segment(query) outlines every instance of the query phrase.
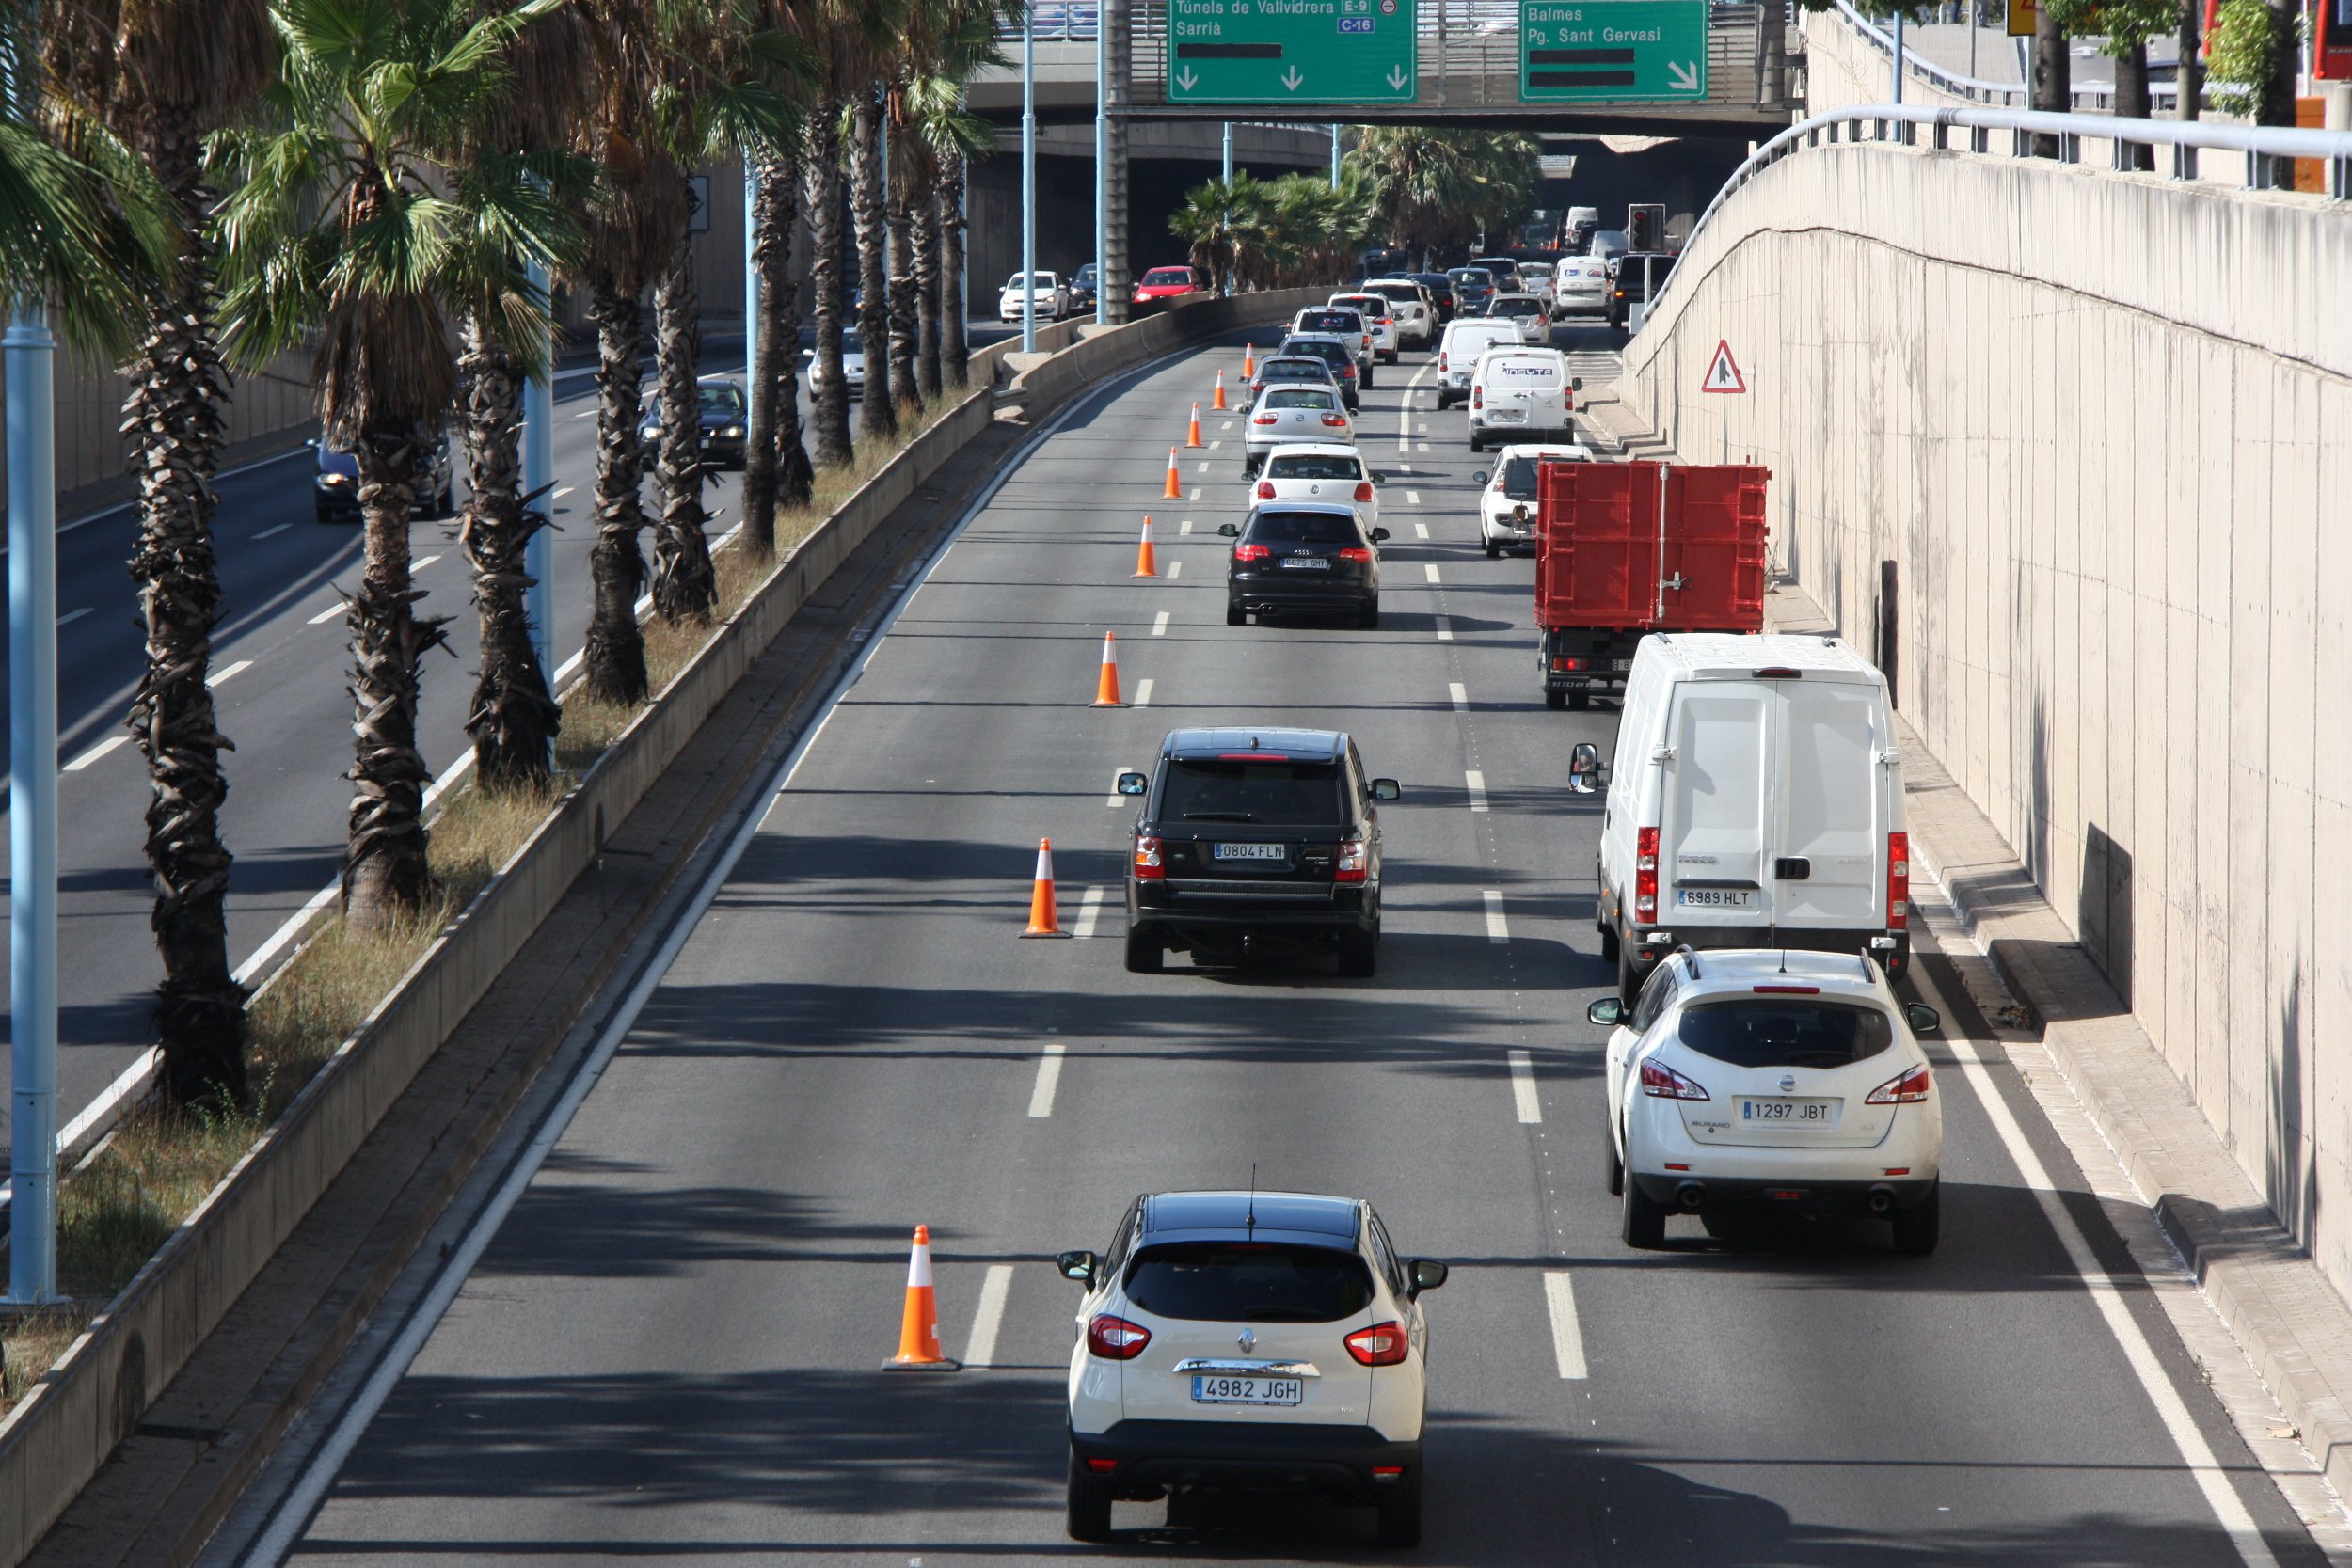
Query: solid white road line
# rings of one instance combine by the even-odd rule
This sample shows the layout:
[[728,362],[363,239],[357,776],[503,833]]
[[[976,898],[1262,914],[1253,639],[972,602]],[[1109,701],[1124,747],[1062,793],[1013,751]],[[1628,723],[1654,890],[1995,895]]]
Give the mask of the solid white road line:
[[1050,1118],[1066,1048],[1060,1042],[1051,1042],[1044,1046],[1039,1062],[1027,1113],[1031,1118]]
[[1165,577],[1171,581],[1181,576],[1183,562],[1179,561],[1172,562]]
[[1450,617],[1439,615],[1435,617],[1436,634],[1438,640],[1441,641],[1450,641],[1454,640]]
[[266,539],[287,531],[294,525],[290,523],[282,523],[259,532],[252,536],[255,541]]
[[1449,693],[1453,705],[1458,711],[1468,711],[1468,701],[1466,688],[1462,682],[1449,683]]
[[253,661],[248,659],[235,661],[212,674],[208,680],[208,687],[216,689],[252,666]]
[[412,572],[422,569],[437,562],[443,557],[437,553],[413,560],[410,564]]
[[1407,504],[1416,505],[1422,504],[1422,499],[1419,491],[1408,489],[1406,493],[1406,498]]
[[1006,1308],[1014,1268],[1011,1264],[991,1264],[984,1276],[973,1324],[962,1363],[967,1369],[984,1369],[993,1366],[997,1338]]
[[1526,1050],[1511,1050],[1508,1054],[1517,1120],[1522,1124],[1539,1124],[1542,1119],[1530,1054]]
[[1075,939],[1091,939],[1094,935],[1106,890],[1100,886],[1089,886],[1084,892],[1079,911],[1073,925],[1073,934]]
[[1149,706],[1154,685],[1154,679],[1146,676],[1137,683],[1135,698],[1131,705],[1135,707]]
[[[1466,782],[1470,810],[1475,813],[1485,813],[1488,810],[1483,770],[1470,769],[1466,771]],[[1491,896],[1499,899],[1499,894]]]
[[1510,939],[1502,895],[1500,891],[1488,889],[1483,892],[1487,940],[1494,944],[1506,944]]
[[1151,632],[1151,636],[1159,637],[1166,634],[1169,621],[1169,611],[1163,610],[1156,613]]
[[308,620],[308,624],[311,626],[323,625],[344,614],[346,607],[340,602]]
[[91,613],[92,607],[80,607],[57,616],[56,626],[60,628]]
[[1425,562],[1424,567],[1427,581],[1433,584],[1440,583],[1439,570],[1437,564],[1433,562]]
[[126,744],[129,740],[126,736],[117,735],[93,746],[65,765],[62,770],[68,772],[84,770],[115,750]]
[[2275,1560],[2249,1512],[2125,1304],[2116,1279],[2099,1262],[1980,1059],[1973,1053],[1958,1061],[1959,1068],[2003,1144],[2024,1184],[2030,1190],[2098,1310],[2216,1516],[2247,1568],[2276,1568]]
[[1428,527],[1425,523],[1416,522],[1414,526],[1416,533],[1416,537],[1422,540],[1428,540],[1431,536]]
[[1545,1289],[1551,1320],[1556,1367],[1563,1380],[1584,1380],[1588,1375],[1570,1277],[1565,1271],[1546,1271]]

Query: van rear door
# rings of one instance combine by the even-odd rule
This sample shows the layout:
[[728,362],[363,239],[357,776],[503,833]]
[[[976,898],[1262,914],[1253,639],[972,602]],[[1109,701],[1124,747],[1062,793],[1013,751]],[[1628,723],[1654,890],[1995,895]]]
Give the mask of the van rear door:
[[1659,926],[1769,926],[1773,918],[1774,887],[1767,863],[1772,721],[1780,700],[1769,684],[1701,681],[1677,682],[1667,733],[1675,752],[1667,766],[1661,835]]
[[1883,867],[1890,775],[1878,757],[1887,744],[1882,690],[1876,684],[1813,677],[1775,682],[1782,713],[1776,866],[1769,869],[1788,874],[1772,878],[1780,925],[1851,929],[1883,927]]

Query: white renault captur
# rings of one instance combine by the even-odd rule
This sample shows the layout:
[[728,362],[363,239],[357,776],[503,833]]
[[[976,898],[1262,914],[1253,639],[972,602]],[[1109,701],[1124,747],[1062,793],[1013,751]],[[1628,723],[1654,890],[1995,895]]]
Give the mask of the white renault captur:
[[1605,1048],[1608,1189],[1622,1199],[1622,1239],[1639,1249],[1661,1245],[1668,1215],[1682,1212],[1710,1222],[1738,1212],[1866,1214],[1890,1220],[1895,1249],[1918,1256],[1933,1251],[1938,1238],[1942,1115],[1930,1061],[1915,1037],[1941,1027],[1933,1007],[1898,1003],[1879,967],[1865,957],[1800,950],[1682,948],[1657,966],[1630,1009],[1614,996],[1591,1004],[1588,1019],[1612,1029]]
[[1353,506],[1368,531],[1379,524],[1379,504],[1375,475],[1364,464],[1359,450],[1353,446],[1335,443],[1304,443],[1280,447],[1269,454],[1254,485],[1253,504],[1274,501],[1349,502]]
[[1420,1295],[1446,1282],[1446,1264],[1399,1257],[1373,1208],[1359,1199],[1288,1193],[1217,1191],[1148,1194],[1130,1205],[1104,1255],[1079,1249],[1058,1255],[1059,1272],[1084,1288],[1068,1382],[1069,1434],[1068,1533],[1079,1541],[1108,1540],[1113,1498],[1140,1500],[1200,1488],[1310,1492],[1375,1505],[1383,1544],[1415,1545],[1421,1535],[1427,1327]]

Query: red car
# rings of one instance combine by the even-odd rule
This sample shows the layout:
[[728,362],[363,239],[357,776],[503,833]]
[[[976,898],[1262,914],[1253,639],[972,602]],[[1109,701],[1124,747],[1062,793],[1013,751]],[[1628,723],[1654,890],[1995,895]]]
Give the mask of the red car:
[[1199,291],[1200,286],[1192,268],[1187,265],[1153,267],[1142,277],[1134,291],[1133,303],[1139,304],[1173,297]]

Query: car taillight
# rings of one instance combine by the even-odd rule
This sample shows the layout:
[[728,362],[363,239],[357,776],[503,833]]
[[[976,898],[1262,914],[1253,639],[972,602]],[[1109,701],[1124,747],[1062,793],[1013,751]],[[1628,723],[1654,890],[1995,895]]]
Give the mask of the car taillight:
[[1640,1066],[1640,1086],[1643,1093],[1651,1097],[1690,1101],[1708,1101],[1710,1097],[1704,1088],[1693,1081],[1667,1067],[1650,1060],[1645,1060]]
[[1269,481],[1261,480],[1256,489],[1256,494],[1260,499],[1271,499],[1276,498],[1276,492],[1273,483]]
[[1136,835],[1133,852],[1134,874],[1137,879],[1163,879],[1165,876],[1161,839],[1153,835],[1139,833]]
[[1447,369],[1449,355],[1441,350],[1438,357],[1438,366],[1442,375]]
[[1089,1321],[1088,1340],[1090,1352],[1098,1357],[1115,1360],[1130,1360],[1140,1354],[1150,1342],[1151,1335],[1145,1328],[1111,1314],[1098,1314]]
[[1265,384],[1263,380],[1253,380],[1249,388],[1250,394],[1253,398],[1262,393]]
[[1890,929],[1907,928],[1908,908],[1908,854],[1907,832],[1898,832],[1888,833],[1887,911],[1886,927]]
[[1499,492],[1504,490],[1505,479],[1502,465],[1498,465],[1495,477],[1490,488]]
[[1638,829],[1635,886],[1635,918],[1637,923],[1654,923],[1657,918],[1659,829],[1651,827]]
[[1344,428],[1347,422],[1343,416],[1335,412],[1323,414],[1321,421],[1324,426],[1335,428]]
[[1273,425],[1279,422],[1277,417],[1271,414],[1261,414],[1253,417],[1253,425]]
[[1234,546],[1232,553],[1232,560],[1241,562],[1254,562],[1268,559],[1271,554],[1270,548],[1262,545],[1250,544],[1239,544]]
[[1369,856],[1367,841],[1362,835],[1343,840],[1340,844],[1334,880],[1341,883],[1362,883],[1368,879]]
[[1354,500],[1360,502],[1370,502],[1374,498],[1374,487],[1370,481],[1363,481],[1357,485],[1354,492]]
[[1471,405],[1474,409],[1483,407],[1483,387],[1473,384]]
[[1359,1363],[1367,1367],[1395,1366],[1406,1360],[1409,1346],[1407,1334],[1401,1324],[1392,1321],[1378,1323],[1346,1336],[1344,1343],[1349,1354]]
[[1931,1069],[1928,1065],[1922,1064],[1882,1085],[1867,1097],[1866,1102],[1871,1104],[1898,1104],[1924,1102],[1931,1098],[1932,1087]]
[[1338,552],[1339,560],[1361,563],[1369,563],[1372,558],[1372,553],[1369,548],[1354,547],[1343,547]]

